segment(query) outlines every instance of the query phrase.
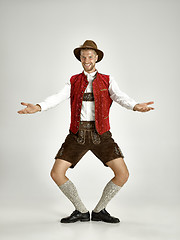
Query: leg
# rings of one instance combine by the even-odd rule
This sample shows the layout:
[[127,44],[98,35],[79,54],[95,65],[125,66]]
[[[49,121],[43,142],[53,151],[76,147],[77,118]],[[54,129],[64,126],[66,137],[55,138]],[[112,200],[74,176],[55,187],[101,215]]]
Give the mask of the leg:
[[106,163],[106,165],[110,167],[113,171],[115,175],[113,179],[112,180],[113,183],[121,187],[126,183],[129,177],[129,173],[126,165],[123,158],[116,158],[118,159],[114,159]]
[[89,221],[90,217],[89,218],[89,213],[88,211],[82,202],[79,196],[76,188],[72,182],[65,176],[67,170],[71,165],[71,163],[61,159],[56,159],[55,163],[51,171],[51,176],[52,178],[59,187],[60,189],[65,195],[73,204],[76,210],[70,216],[66,218],[61,219],[61,222],[65,223],[69,223],[79,221]]
[[103,193],[100,200],[99,201],[92,213],[92,220],[97,221],[104,221],[114,223],[118,223],[120,219],[116,218],[115,218],[109,215],[105,209],[105,208],[109,202],[118,192],[125,183],[127,180],[129,175],[127,167],[123,159],[124,158],[117,158],[105,163],[107,164],[106,165],[110,167],[113,171],[115,175],[113,179],[108,182],[103,191]]
[[71,163],[61,159],[56,159],[56,160],[51,171],[51,176],[55,183],[59,186],[63,184],[68,181],[68,178],[65,176],[66,172],[71,165],[72,165]]
[[110,167],[114,172],[115,175],[114,178],[109,181],[105,187],[102,194],[101,198],[93,211],[95,212],[99,212],[106,207],[109,202],[117,193],[125,183],[127,181],[128,177],[128,171],[125,163],[123,159],[124,158],[117,158],[106,163],[106,165]]
[[[78,143],[77,138],[77,136],[71,132],[67,135],[67,136],[64,143],[61,146],[61,147],[55,157],[56,160],[53,167],[51,171],[51,176],[60,189],[65,195],[73,204],[75,208],[75,211],[68,217],[61,219],[61,222],[65,223],[69,223],[79,221],[89,221],[90,219],[89,213],[88,211],[81,200],[78,194],[77,190],[75,186],[66,176],[66,172],[71,166],[71,168],[75,166],[80,160],[87,151],[88,150],[86,146]],[[65,160],[62,159],[67,159]]]

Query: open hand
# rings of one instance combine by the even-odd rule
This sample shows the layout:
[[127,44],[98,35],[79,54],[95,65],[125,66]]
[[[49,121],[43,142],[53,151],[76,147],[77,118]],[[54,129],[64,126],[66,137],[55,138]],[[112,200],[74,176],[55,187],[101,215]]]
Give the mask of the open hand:
[[23,105],[27,107],[17,112],[20,114],[32,114],[37,112],[41,110],[40,106],[38,105],[33,105],[35,104],[21,102],[22,106]]
[[151,102],[143,103],[136,104],[133,109],[134,111],[145,112],[152,110],[154,110],[154,108],[153,107],[149,107],[148,105],[153,104],[155,103],[152,101]]

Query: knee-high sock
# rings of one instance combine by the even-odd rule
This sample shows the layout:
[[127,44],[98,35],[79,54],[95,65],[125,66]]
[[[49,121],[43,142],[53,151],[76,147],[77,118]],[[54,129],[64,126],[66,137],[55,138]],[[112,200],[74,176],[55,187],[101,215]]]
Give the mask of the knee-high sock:
[[84,213],[88,212],[88,211],[81,200],[79,196],[76,188],[74,184],[69,180],[68,181],[58,187],[61,189],[61,190],[65,195],[73,204],[76,210],[80,211],[80,212]]
[[107,184],[104,189],[101,197],[98,203],[93,211],[95,212],[99,212],[106,207],[109,202],[117,193],[121,188],[121,187],[113,183],[111,179]]

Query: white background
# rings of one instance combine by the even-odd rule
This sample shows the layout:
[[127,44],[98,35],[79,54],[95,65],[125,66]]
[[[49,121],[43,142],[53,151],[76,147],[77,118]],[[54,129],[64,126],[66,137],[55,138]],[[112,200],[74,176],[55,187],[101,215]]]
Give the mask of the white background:
[[[0,51],[1,115],[0,119],[1,141],[0,179],[1,194],[0,198],[1,206],[0,236],[2,240],[17,239],[36,240],[57,239],[61,238],[72,239],[76,236],[80,239],[108,239],[114,237],[123,237],[124,240],[128,239],[179,239],[179,166],[179,86],[180,41],[179,22],[180,2],[175,0],[101,0],[97,1],[75,0],[30,0],[0,0],[0,7]],[[29,115],[20,115],[16,112],[21,109],[20,101],[35,103],[42,101],[48,96],[60,90],[71,75],[82,72],[82,66],[73,55],[73,49],[82,44],[87,39],[92,39],[105,54],[103,61],[97,64],[97,68],[100,73],[110,74],[115,77],[120,89],[139,102],[154,101],[155,110],[147,113],[134,112],[121,107],[117,103],[113,103],[110,114],[111,131],[115,140],[121,148],[125,156],[125,160],[130,172],[130,177],[127,183],[109,204],[107,209],[111,214],[120,218],[122,222],[117,225],[102,223],[76,223],[72,225],[64,225],[59,223],[60,218],[68,215],[75,209],[60,191],[51,179],[49,174],[54,162],[54,157],[68,133],[70,121],[70,108],[69,101],[64,102],[57,107],[46,112]],[[100,197],[105,184],[113,177],[112,171],[105,166],[89,151],[73,170],[69,168],[67,175],[75,184],[82,199],[89,211],[93,209]]]

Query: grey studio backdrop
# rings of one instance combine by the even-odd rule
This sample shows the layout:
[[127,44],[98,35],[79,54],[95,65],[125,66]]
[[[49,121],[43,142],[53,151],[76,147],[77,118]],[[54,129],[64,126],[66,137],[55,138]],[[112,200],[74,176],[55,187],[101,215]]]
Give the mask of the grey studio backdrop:
[[[59,239],[59,236],[65,236],[65,239],[73,239],[73,232],[68,232],[69,227],[60,225],[59,219],[71,213],[74,209],[72,205],[59,190],[50,177],[50,171],[53,165],[55,156],[69,131],[70,119],[70,104],[69,100],[50,110],[32,115],[20,115],[16,112],[21,109],[20,101],[34,103],[41,102],[47,97],[59,91],[71,75],[82,72],[81,63],[77,61],[73,55],[73,49],[81,44],[87,39],[93,39],[105,54],[103,61],[96,65],[99,72],[113,75],[121,89],[138,102],[154,101],[155,110],[147,113],[140,113],[127,110],[116,103],[112,105],[110,113],[111,132],[124,153],[126,163],[130,172],[130,179],[108,206],[108,210],[114,215],[123,220],[120,227],[100,224],[101,236],[95,225],[84,225],[89,235],[89,239],[110,238],[112,234],[118,234],[126,239],[155,239],[178,239],[179,207],[179,89],[180,36],[179,29],[179,21],[180,1],[171,0],[130,0],[92,1],[48,0],[42,1],[0,0],[1,34],[0,40],[1,50],[1,69],[0,73],[1,85],[1,115],[0,119],[1,137],[0,183],[1,191],[0,201],[1,219],[1,239]],[[106,184],[113,176],[112,171],[104,166],[92,153],[88,152],[74,169],[69,169],[67,175],[75,184],[84,203],[91,212],[101,195],[103,189]],[[86,232],[78,237],[84,239]]]

